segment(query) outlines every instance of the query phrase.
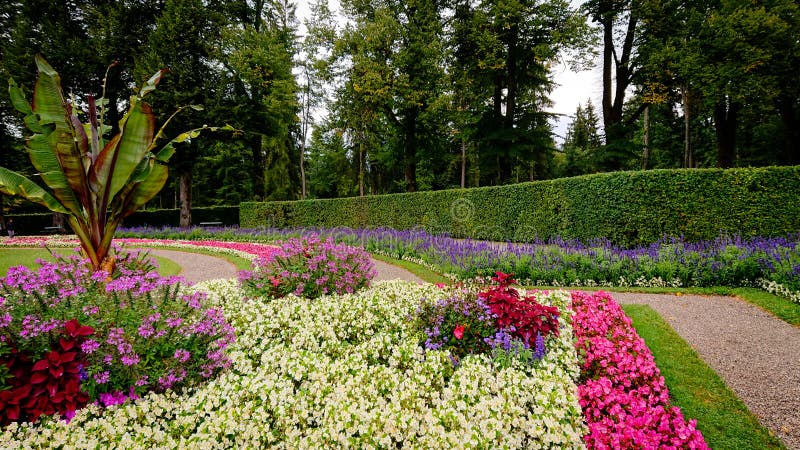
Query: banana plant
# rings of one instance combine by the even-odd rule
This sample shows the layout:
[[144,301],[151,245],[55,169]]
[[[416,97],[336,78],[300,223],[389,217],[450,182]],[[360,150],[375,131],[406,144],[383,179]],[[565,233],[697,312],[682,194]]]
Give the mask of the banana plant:
[[[164,137],[164,129],[173,117],[186,106],[177,110],[156,133],[154,112],[143,98],[156,88],[165,71],[156,72],[130,100],[128,110],[119,123],[119,132],[107,139],[107,135],[111,127],[103,123],[105,100],[88,97],[85,124],[79,118],[79,108],[75,100],[68,101],[62,92],[59,74],[38,54],[35,59],[38,73],[33,92],[33,101],[29,104],[18,85],[11,79],[9,91],[13,106],[25,115],[24,123],[33,134],[26,139],[26,150],[45,187],[16,172],[0,167],[0,192],[23,197],[55,212],[65,214],[72,229],[79,239],[83,255],[89,259],[94,270],[104,269],[110,273],[114,261],[110,251],[113,237],[122,220],[142,207],[162,189],[168,178],[167,162],[175,152],[174,145],[197,137],[202,130],[232,130],[231,126],[198,128],[180,134],[158,149],[157,142]],[[187,106],[196,110],[201,107]]]

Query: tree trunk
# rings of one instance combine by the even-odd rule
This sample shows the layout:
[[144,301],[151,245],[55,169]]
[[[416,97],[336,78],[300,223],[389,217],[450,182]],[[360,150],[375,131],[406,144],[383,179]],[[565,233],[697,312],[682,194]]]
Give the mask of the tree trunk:
[[606,144],[612,144],[614,140],[624,138],[625,134],[616,129],[622,124],[625,94],[632,78],[631,58],[638,18],[635,12],[631,10],[621,51],[617,54],[614,44],[614,22],[615,14],[611,11],[606,9],[612,6],[605,6],[599,13],[600,21],[603,27],[603,61],[602,84],[602,105],[604,129],[606,136]]
[[784,130],[784,155],[783,164],[795,165],[800,164],[800,125],[797,112],[795,108],[793,99],[789,98],[782,98],[778,103],[778,108],[783,126]]
[[717,138],[717,167],[724,168],[730,168],[733,163],[735,152],[737,122],[738,120],[738,105],[723,100],[716,105],[714,113],[716,138]]
[[645,108],[644,115],[644,122],[643,145],[642,170],[647,170],[650,154],[650,124],[649,109],[649,105]]
[[461,144],[461,189],[465,188],[466,180],[466,141],[462,135]]
[[358,178],[359,190],[359,194],[362,198],[364,195],[364,162],[363,139],[363,134],[362,138],[359,143],[359,173]]
[[612,72],[614,46],[613,35],[613,21],[610,19],[605,19],[602,24],[603,26],[603,56],[602,79],[602,110],[603,114],[604,130],[607,136],[606,143],[608,143],[608,134],[614,122],[613,116],[612,105],[613,101],[612,96],[612,85],[613,81]]
[[689,101],[688,89],[685,86],[682,91],[682,99],[684,111],[684,159],[683,164],[684,168],[693,168],[693,157],[691,148],[690,131],[690,115],[691,113]]
[[189,170],[185,170],[180,173],[180,222],[179,224],[180,228],[190,228],[192,223],[191,211],[192,191],[192,173],[190,168]]
[[304,201],[307,195],[306,190],[306,181],[304,165],[305,147],[306,147],[305,136],[301,142],[300,165],[301,180],[302,192],[301,197]]
[[302,191],[301,198],[305,200],[307,195],[306,184],[306,180],[304,163],[308,130],[311,124],[310,99],[311,92],[310,88],[311,82],[310,75],[307,67],[305,72],[306,82],[303,93],[302,109],[301,138],[300,168],[301,176],[301,183]]
[[407,192],[417,192],[416,171],[416,129],[417,111],[413,109],[406,112],[404,120],[404,157],[405,163],[404,174]]
[[253,160],[253,166],[251,176],[254,198],[256,197],[260,200],[264,200],[266,193],[266,185],[264,173],[265,171],[264,137],[256,135],[251,142],[251,148]]

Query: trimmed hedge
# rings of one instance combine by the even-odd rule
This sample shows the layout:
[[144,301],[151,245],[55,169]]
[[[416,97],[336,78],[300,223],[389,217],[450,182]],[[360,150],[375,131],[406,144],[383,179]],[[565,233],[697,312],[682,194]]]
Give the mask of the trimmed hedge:
[[[162,209],[160,210],[142,210],[125,219],[123,225],[127,227],[150,226],[158,228],[168,226],[179,226],[179,209]],[[222,222],[222,226],[238,226],[239,206],[215,206],[213,207],[198,207],[192,208],[192,220],[194,225],[204,222]],[[45,227],[52,226],[53,218],[53,213],[38,213],[36,214],[9,214],[5,218],[14,218],[15,224],[15,234],[20,235],[33,235],[46,233]],[[71,228],[65,218],[64,222],[65,232],[72,233]]]
[[667,236],[683,236],[690,241],[714,239],[721,234],[736,233],[745,237],[782,235],[800,231],[800,166],[763,168],[664,170],[608,173],[504,186],[333,199],[259,203],[249,202],[240,204],[240,225],[244,228],[273,227],[330,227],[375,228],[384,226],[399,229],[420,227],[434,234],[448,233],[453,237],[524,242],[557,237],[583,240],[606,238],[622,246],[648,244]]
[[[124,227],[130,227],[149,226],[153,227],[178,226],[180,221],[180,209],[160,209],[158,210],[140,210],[124,220]],[[204,222],[222,222],[222,226],[233,226],[238,225],[239,217],[239,206],[214,206],[210,207],[192,207],[192,222],[194,226]]]

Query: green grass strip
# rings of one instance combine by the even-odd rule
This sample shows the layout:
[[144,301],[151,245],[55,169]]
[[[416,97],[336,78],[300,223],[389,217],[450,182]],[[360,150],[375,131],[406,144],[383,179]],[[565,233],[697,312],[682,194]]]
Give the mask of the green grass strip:
[[732,288],[732,294],[774,315],[780,319],[792,325],[800,327],[800,304],[788,300],[784,298],[756,288]]
[[[6,275],[10,267],[21,266],[25,266],[34,269],[40,266],[35,260],[42,259],[52,261],[53,259],[50,253],[46,249],[38,248],[20,248],[8,247],[6,248],[0,248],[0,274]],[[167,258],[151,255],[159,265],[158,273],[162,276],[170,276],[179,274],[182,269],[177,263]],[[53,248],[52,251],[58,254],[67,256],[75,253],[73,249],[69,248]]]
[[697,419],[697,425],[703,434],[709,446],[714,449],[735,449],[739,450],[782,449],[786,448],[781,441],[759,423],[755,416],[751,414],[744,403],[727,387],[723,381],[671,327],[667,324],[655,310],[645,305],[626,305],[622,308],[632,320],[636,331],[643,338],[653,354],[656,363],[665,379],[673,406],[680,407],[685,417]]

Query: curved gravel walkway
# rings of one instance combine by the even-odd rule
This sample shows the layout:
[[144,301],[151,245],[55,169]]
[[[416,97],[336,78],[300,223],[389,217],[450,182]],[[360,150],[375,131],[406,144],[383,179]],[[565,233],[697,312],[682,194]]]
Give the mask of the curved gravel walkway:
[[780,320],[755,306],[742,300],[730,297],[687,295],[680,296],[632,293],[611,293],[620,304],[645,304],[657,311],[673,328],[725,382],[759,419],[763,425],[772,431],[791,449],[800,449],[800,329]]
[[[157,255],[172,260],[182,267],[182,271],[178,274],[188,281],[194,283],[210,279],[233,278],[237,275],[237,267],[224,258],[185,251],[161,249],[147,249],[151,255]],[[399,279],[421,283],[424,281],[407,270],[372,258],[377,274],[374,281]]]
[[[611,293],[620,304],[645,304],[657,311],[673,328],[725,382],[758,418],[764,426],[771,430],[791,449],[800,450],[800,328],[788,324],[747,302],[732,297],[687,295],[682,296],[634,293]],[[151,248],[150,253],[171,259],[183,267],[182,276],[193,283],[209,279],[236,277],[236,267],[223,258],[187,252]],[[399,279],[417,282],[423,281],[406,269],[373,259],[377,273],[375,280],[388,280]]]
[[237,267],[226,259],[224,258],[186,251],[147,248],[146,250],[150,255],[163,257],[171,260],[181,266],[182,270],[178,275],[184,277],[188,282],[195,283],[202,281],[213,279],[228,278],[235,278],[237,275]]

